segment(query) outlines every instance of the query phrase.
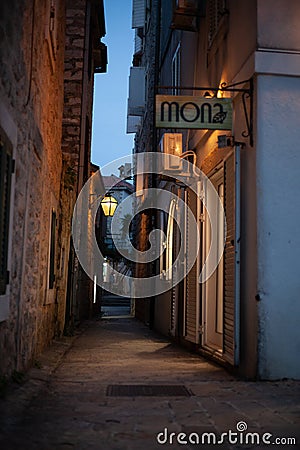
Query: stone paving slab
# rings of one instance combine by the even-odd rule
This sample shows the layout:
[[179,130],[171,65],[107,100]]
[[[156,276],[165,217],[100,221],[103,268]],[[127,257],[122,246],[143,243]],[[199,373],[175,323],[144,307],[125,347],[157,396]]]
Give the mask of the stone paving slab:
[[[299,382],[294,381],[272,382],[247,382],[234,377],[221,368],[197,355],[187,352],[152,332],[142,324],[133,319],[123,318],[89,322],[84,330],[74,338],[65,338],[42,356],[43,366],[29,372],[26,383],[17,389],[9,391],[7,398],[0,401],[1,418],[0,431],[0,449],[17,450],[93,449],[98,450],[149,450],[161,448],[173,449],[194,448],[254,449],[267,448],[261,442],[235,443],[225,441],[213,446],[213,438],[220,440],[221,434],[229,431],[236,432],[237,422],[248,428],[248,432],[258,434],[260,439],[263,433],[272,433],[274,437],[297,437],[297,445],[275,445],[275,448],[300,448]],[[151,384],[170,385],[183,384],[195,394],[189,397],[106,397],[106,387],[112,384]],[[244,438],[246,431],[238,433],[239,439]],[[204,439],[202,446],[196,443],[198,439]]]

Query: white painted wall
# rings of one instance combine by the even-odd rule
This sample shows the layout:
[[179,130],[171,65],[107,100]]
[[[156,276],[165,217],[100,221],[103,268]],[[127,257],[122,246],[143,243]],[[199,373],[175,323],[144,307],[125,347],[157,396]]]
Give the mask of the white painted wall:
[[300,364],[299,360],[300,344],[299,322],[300,318],[300,135],[300,77],[265,75],[258,75],[257,82],[258,89],[257,96],[257,240],[258,264],[258,291],[261,299],[259,303],[259,342],[258,346],[259,358],[259,377],[273,379],[285,377],[300,378]]

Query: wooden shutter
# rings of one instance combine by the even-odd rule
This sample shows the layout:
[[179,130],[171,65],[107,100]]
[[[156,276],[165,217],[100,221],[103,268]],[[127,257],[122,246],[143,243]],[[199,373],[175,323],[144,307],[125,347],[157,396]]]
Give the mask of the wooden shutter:
[[226,240],[224,252],[224,330],[223,350],[224,358],[233,365],[238,365],[239,361],[239,332],[240,328],[239,307],[239,266],[240,262],[239,253],[240,229],[239,222],[239,215],[240,207],[239,203],[240,179],[239,147],[224,161],[224,205],[227,229]]
[[55,254],[56,234],[56,212],[52,209],[51,218],[50,239],[50,248],[49,269],[49,289],[53,289],[55,280]]
[[[190,271],[187,276],[186,283],[186,339],[191,342],[197,343],[199,339],[198,332],[198,319],[197,304],[198,306],[197,297],[197,286],[198,282],[197,271],[197,265],[196,262]],[[194,242],[191,242],[190,237],[191,236],[190,229],[191,225],[188,220],[188,216],[187,215],[186,230],[186,249],[187,247],[186,257],[188,260],[189,250],[189,246],[198,245]],[[194,212],[196,211],[196,207],[197,201],[195,194],[187,191],[187,195],[186,200],[187,206]]]
[[208,47],[210,48],[215,37],[218,31],[219,26],[222,18],[226,10],[225,0],[209,0],[208,3],[207,7],[208,27]]
[[[166,264],[165,268],[166,272],[166,279],[171,280],[174,275],[174,261],[176,257],[176,248],[177,244],[176,239],[176,232],[174,229],[174,220],[172,217],[175,213],[176,202],[173,199],[170,204],[168,219],[167,228],[166,255]],[[171,294],[170,317],[170,332],[171,336],[176,336],[177,320],[177,294],[176,286],[171,287]],[[169,276],[171,272],[171,277]]]
[[0,295],[6,294],[5,293],[8,282],[8,273],[7,269],[8,251],[9,225],[10,207],[11,180],[11,176],[13,168],[12,151],[12,146],[6,137],[1,131],[0,142]]

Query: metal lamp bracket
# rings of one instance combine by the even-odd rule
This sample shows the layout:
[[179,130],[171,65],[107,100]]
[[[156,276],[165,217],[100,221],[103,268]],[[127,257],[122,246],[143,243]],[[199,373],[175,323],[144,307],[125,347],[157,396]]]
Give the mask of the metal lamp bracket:
[[[253,78],[246,80],[232,84],[228,85],[225,82],[221,84],[220,88],[218,90],[222,91],[237,92],[242,92],[242,98],[243,108],[245,116],[247,130],[242,132],[242,136],[245,138],[249,137],[250,146],[253,147]],[[249,104],[250,102],[249,108],[250,108],[249,112],[248,112],[246,99],[249,99]],[[248,88],[244,88],[238,87],[245,84],[248,83]]]

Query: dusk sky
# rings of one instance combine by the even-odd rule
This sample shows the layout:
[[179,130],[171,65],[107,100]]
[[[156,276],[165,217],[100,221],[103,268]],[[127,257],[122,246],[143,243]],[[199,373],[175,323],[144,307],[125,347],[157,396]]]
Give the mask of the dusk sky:
[[106,36],[101,40],[108,46],[108,69],[106,74],[96,74],[95,79],[94,108],[93,127],[92,150],[92,162],[102,166],[120,157],[131,153],[133,146],[133,134],[126,134],[127,99],[128,95],[128,77],[133,55],[134,38],[134,34],[131,28],[132,8],[132,0],[104,0],[106,28]]

